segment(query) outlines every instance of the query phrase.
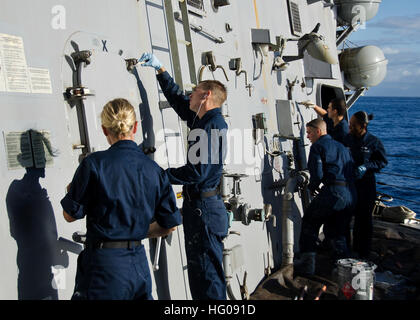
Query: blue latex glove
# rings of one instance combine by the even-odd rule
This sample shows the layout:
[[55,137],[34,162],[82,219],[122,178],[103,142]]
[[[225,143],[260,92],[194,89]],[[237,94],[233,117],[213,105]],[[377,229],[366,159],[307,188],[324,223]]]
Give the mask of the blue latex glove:
[[158,70],[162,67],[162,63],[158,60],[156,56],[151,53],[143,53],[139,60],[137,61],[142,62],[144,61],[145,62],[141,65],[144,66],[150,66]]
[[364,165],[360,165],[362,166],[357,167],[356,172],[356,179],[361,179],[364,175],[366,173],[367,169]]

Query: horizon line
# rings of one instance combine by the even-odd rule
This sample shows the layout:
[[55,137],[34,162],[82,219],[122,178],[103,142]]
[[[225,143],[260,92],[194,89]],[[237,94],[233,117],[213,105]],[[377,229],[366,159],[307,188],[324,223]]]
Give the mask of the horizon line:
[[420,98],[420,96],[378,96],[370,95],[368,96],[363,96],[360,98],[370,98],[368,97],[377,98]]

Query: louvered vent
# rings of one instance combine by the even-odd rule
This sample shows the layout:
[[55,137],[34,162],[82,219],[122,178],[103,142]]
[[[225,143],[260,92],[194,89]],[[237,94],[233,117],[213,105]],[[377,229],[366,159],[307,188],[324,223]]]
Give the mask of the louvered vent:
[[300,36],[302,35],[302,28],[301,23],[299,6],[296,2],[292,1],[289,1],[289,17],[290,15],[292,33],[293,35]]
[[190,6],[191,6],[200,10],[204,10],[203,0],[187,0],[187,4]]

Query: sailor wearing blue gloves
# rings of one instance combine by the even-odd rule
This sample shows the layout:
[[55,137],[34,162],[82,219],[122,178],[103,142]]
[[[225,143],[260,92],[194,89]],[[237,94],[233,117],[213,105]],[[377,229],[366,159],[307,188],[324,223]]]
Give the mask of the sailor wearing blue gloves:
[[363,177],[367,170],[366,166],[362,165],[360,165],[360,166],[356,168],[356,170],[355,175],[356,179],[361,179]]
[[143,53],[139,60],[138,60],[141,65],[145,66],[149,66],[155,68],[155,70],[158,70],[162,68],[162,63],[158,60],[156,56],[151,53]]
[[[150,53],[144,53],[139,60],[139,65],[153,67],[157,72],[157,80],[168,102],[181,119],[185,121],[190,129],[187,163],[179,168],[168,168],[166,172],[172,184],[183,185],[183,205],[182,209],[185,247],[187,257],[189,284],[193,300],[226,300],[226,284],[222,261],[223,257],[223,240],[226,236],[228,231],[228,215],[218,189],[222,173],[225,153],[227,125],[220,111],[220,107],[227,98],[227,92],[225,87],[220,81],[208,80],[200,82],[189,96],[185,95],[156,57]],[[190,156],[198,153],[189,151],[196,149],[197,144],[201,144],[201,138],[209,139],[204,145],[208,146],[208,150],[200,151],[199,159]],[[215,140],[214,132],[217,132]]]
[[358,253],[361,258],[368,258],[371,248],[371,242],[373,230],[373,226],[372,213],[374,208],[376,197],[376,183],[375,174],[387,165],[387,161],[384,147],[382,143],[379,139],[368,132],[367,128],[369,121],[373,119],[373,115],[368,115],[363,111],[358,111],[350,118],[349,133],[344,140],[344,144],[349,147],[356,167],[355,173],[357,194],[358,201],[354,212],[355,222],[353,232],[353,250]]

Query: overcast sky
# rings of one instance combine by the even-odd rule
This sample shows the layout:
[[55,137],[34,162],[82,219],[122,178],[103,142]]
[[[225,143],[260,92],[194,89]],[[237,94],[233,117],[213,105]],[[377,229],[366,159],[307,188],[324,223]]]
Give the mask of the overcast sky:
[[420,0],[382,0],[378,13],[375,18],[367,22],[365,29],[360,29],[349,37],[349,40],[359,46],[368,45],[374,45],[380,47],[388,60],[388,67],[386,79],[376,87],[370,88],[366,96],[413,96],[420,97]]

